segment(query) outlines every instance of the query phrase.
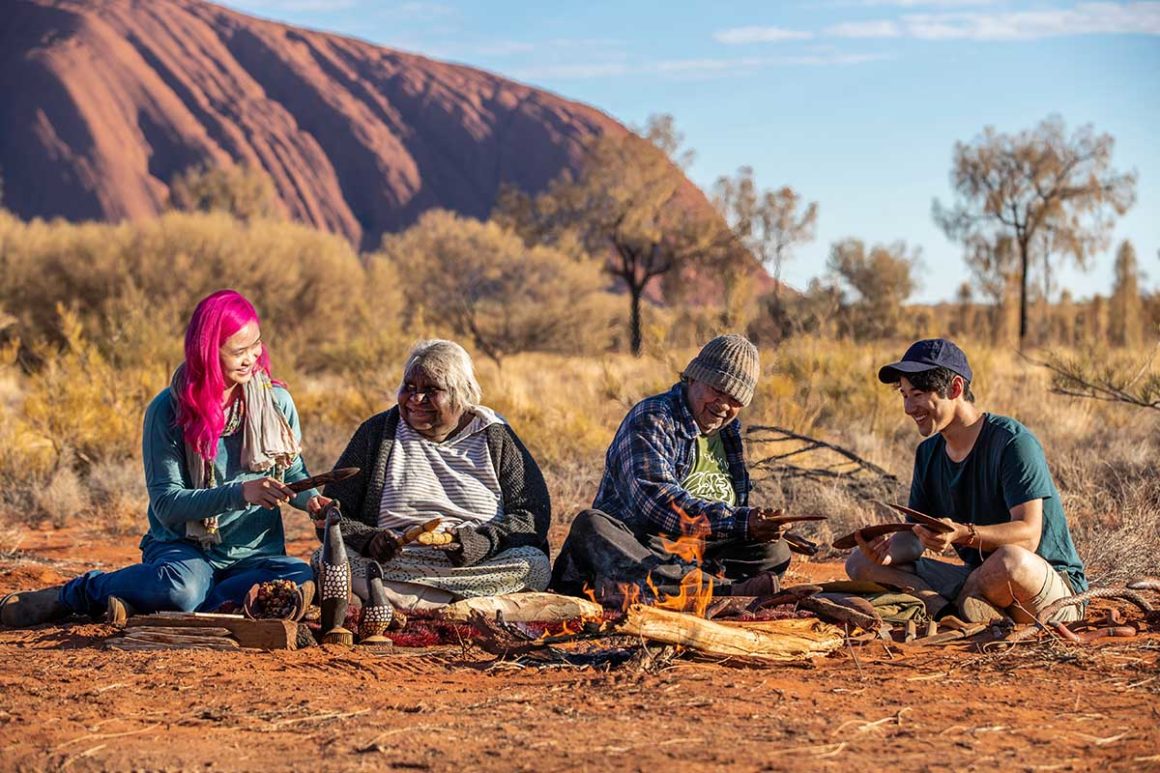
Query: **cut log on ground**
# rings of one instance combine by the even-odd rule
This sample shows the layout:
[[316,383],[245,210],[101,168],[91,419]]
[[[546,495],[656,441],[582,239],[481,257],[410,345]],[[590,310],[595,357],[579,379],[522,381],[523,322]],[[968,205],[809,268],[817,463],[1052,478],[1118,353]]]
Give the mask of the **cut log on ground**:
[[617,628],[618,633],[638,636],[651,641],[682,646],[708,655],[778,661],[793,661],[830,653],[842,646],[844,639],[842,631],[834,626],[811,619],[791,619],[762,622],[754,625],[746,624],[725,625],[686,614],[634,604]]
[[278,619],[249,620],[240,615],[204,613],[160,612],[149,615],[132,616],[127,620],[126,630],[138,627],[197,628],[226,629],[243,648],[270,650],[296,650],[297,623]]
[[[241,645],[231,636],[199,636],[195,634],[160,634],[137,628],[126,628],[121,640],[112,640],[117,641],[129,640],[137,642],[149,642],[153,644],[172,644],[176,646],[183,646],[197,644],[205,644],[216,650],[238,650]],[[180,630],[199,630],[196,628],[185,628]]]
[[228,628],[216,627],[199,627],[193,632],[186,627],[168,626],[143,626],[125,627],[126,635],[130,632],[135,634],[146,633],[172,634],[220,637],[228,637],[232,635]]
[[165,643],[149,641],[142,641],[131,638],[113,638],[106,641],[105,647],[111,649],[130,651],[156,651],[186,649],[213,650],[237,650],[238,644],[229,640],[211,637],[206,637],[203,641],[188,643]]
[[455,622],[471,622],[473,612],[477,612],[492,620],[498,611],[504,620],[510,623],[543,622],[560,622],[582,618],[601,618],[604,609],[598,604],[583,599],[551,593],[529,592],[465,599],[444,607],[438,615],[443,619]]

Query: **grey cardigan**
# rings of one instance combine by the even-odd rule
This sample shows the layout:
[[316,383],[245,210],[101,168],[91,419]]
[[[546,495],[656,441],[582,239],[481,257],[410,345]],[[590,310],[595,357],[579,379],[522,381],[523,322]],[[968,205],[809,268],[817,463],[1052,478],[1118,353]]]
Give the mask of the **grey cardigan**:
[[[480,525],[463,527],[458,530],[462,550],[449,553],[449,558],[457,565],[473,565],[510,548],[528,546],[537,548],[548,554],[547,535],[550,523],[550,496],[540,469],[524,445],[507,423],[496,423],[485,428],[486,440],[497,475],[503,499],[504,516]],[[377,525],[380,504],[388,465],[400,416],[396,406],[367,420],[355,432],[334,467],[360,467],[360,473],[352,478],[326,485],[323,495],[340,501],[343,517],[340,526],[345,542],[356,551],[363,552],[373,536],[382,530]]]

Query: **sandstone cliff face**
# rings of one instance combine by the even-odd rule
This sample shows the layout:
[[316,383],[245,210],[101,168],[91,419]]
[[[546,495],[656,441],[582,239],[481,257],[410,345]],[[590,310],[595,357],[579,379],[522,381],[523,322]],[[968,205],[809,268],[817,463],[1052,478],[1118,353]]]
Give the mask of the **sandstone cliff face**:
[[173,175],[196,163],[254,165],[266,170],[289,217],[341,234],[363,248],[376,247],[383,233],[404,229],[428,208],[441,207],[477,217],[487,216],[502,183],[511,182],[528,191],[541,191],[562,169],[578,165],[583,140],[595,133],[625,129],[598,110],[467,67],[451,65],[345,38],[254,19],[199,0],[0,0],[0,167],[4,205],[22,217],[117,220],[151,216],[164,208]]

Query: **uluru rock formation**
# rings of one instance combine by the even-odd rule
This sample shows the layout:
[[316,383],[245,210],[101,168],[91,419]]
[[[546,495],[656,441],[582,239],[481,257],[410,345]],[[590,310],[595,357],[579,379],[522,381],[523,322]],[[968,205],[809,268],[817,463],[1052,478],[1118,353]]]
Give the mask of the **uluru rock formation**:
[[0,30],[0,173],[5,207],[23,217],[116,220],[151,216],[166,207],[169,181],[194,164],[250,164],[268,173],[288,216],[343,235],[361,247],[376,247],[383,233],[404,229],[426,210],[438,206],[476,217],[487,216],[503,182],[538,192],[564,168],[578,166],[583,141],[595,133],[625,129],[596,109],[468,67],[452,65],[342,37],[256,19],[198,0],[4,0]]

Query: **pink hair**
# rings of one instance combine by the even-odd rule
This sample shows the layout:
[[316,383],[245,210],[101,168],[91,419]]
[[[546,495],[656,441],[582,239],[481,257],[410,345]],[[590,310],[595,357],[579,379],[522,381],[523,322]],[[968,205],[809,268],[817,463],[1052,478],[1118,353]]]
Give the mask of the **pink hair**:
[[[248,323],[259,323],[258,314],[251,303],[237,291],[220,290],[204,298],[195,308],[186,331],[184,379],[178,388],[177,424],[182,427],[185,441],[208,462],[214,459],[225,420],[221,398],[226,385],[221,369],[220,349],[229,338]],[[270,376],[270,363],[267,351],[264,346],[254,368]]]

